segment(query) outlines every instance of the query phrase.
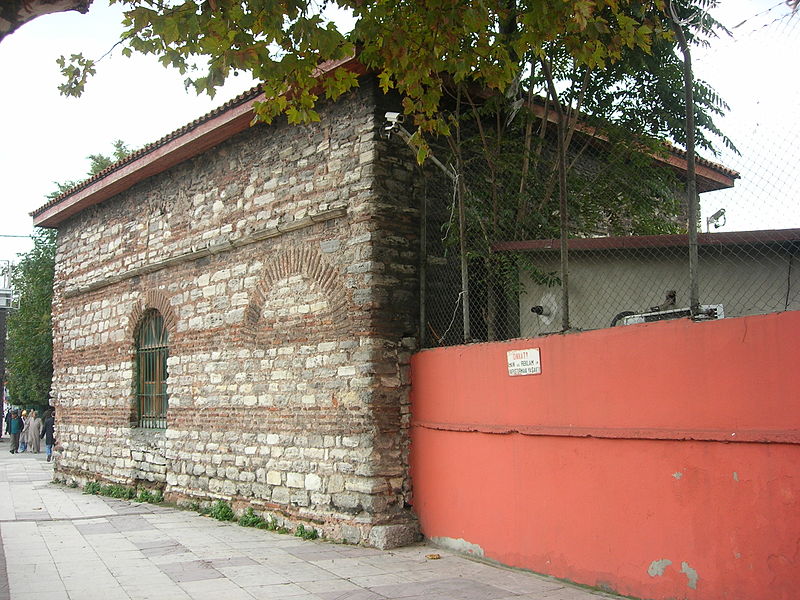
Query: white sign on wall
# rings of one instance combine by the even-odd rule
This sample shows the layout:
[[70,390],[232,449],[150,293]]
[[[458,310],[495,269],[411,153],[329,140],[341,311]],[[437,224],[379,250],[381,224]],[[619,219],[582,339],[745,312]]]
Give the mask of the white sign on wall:
[[533,349],[514,350],[507,352],[508,372],[509,376],[516,376],[541,374],[541,369],[540,352],[539,348],[531,348]]

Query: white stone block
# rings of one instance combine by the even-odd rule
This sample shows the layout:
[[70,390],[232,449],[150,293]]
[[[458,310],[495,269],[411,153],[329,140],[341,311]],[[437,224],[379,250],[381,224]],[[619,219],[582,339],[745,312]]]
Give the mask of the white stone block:
[[322,480],[320,476],[314,473],[310,473],[305,476],[305,489],[311,491],[318,491],[322,489]]
[[303,474],[291,472],[287,474],[287,481],[286,486],[294,488],[305,488],[305,478]]

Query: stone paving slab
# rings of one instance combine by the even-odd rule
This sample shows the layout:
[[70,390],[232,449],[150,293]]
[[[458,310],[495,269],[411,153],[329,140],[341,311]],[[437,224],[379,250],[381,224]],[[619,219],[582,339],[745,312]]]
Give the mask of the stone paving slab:
[[[7,450],[8,438],[1,438],[0,451],[0,600],[305,600],[594,600],[617,597],[589,591],[548,578],[479,562],[424,544],[386,551],[305,539],[220,522],[188,511],[82,494],[81,490],[51,483],[54,465],[45,461],[44,454],[10,454]],[[437,561],[426,557],[431,554],[441,555]]]

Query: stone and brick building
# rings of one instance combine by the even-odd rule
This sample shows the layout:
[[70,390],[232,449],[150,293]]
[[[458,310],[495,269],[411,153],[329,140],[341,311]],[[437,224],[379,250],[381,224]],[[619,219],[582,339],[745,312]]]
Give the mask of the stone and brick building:
[[[452,217],[452,189],[446,190],[447,210],[432,218],[420,203],[426,189],[409,148],[383,137],[386,112],[399,110],[399,99],[381,93],[374,79],[354,61],[342,61],[361,75],[361,87],[320,108],[321,122],[306,126],[251,125],[254,102],[264,98],[257,88],[137,152],[36,210],[34,224],[58,229],[53,312],[54,340],[53,402],[58,408],[58,476],[79,483],[96,480],[161,489],[169,500],[188,505],[226,500],[239,512],[249,507],[289,522],[309,524],[331,538],[386,547],[414,540],[418,530],[410,508],[409,437],[410,358],[420,341],[420,316],[449,332],[462,286],[447,275],[460,272],[423,242]],[[420,288],[453,298],[437,307],[420,307]]]
[[57,474],[80,483],[97,480],[162,489],[168,500],[188,504],[227,500],[239,511],[247,507],[293,523],[306,522],[330,537],[385,547],[413,540],[417,529],[409,509],[408,438],[409,360],[417,339],[418,214],[414,199],[414,166],[411,154],[381,138],[384,112],[397,109],[367,75],[358,89],[321,108],[322,122],[307,126],[251,125],[253,102],[264,97],[256,89],[136,153],[34,212],[34,224],[59,229],[53,309],[55,371],[52,394],[59,411]]

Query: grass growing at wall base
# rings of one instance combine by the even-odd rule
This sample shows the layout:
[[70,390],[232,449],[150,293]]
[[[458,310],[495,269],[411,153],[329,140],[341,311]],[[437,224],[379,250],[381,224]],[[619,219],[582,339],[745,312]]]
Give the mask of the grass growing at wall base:
[[235,514],[231,507],[225,502],[219,499],[211,508],[208,515],[220,521],[235,521]]
[[[287,527],[280,525],[274,517],[264,518],[254,512],[252,507],[248,507],[247,511],[237,518],[234,511],[228,503],[222,500],[218,500],[209,508],[201,508],[198,503],[192,503],[190,509],[224,522],[235,522],[244,527],[253,527],[267,530],[282,534],[293,533]],[[102,484],[97,481],[89,481],[84,487],[84,493],[89,494],[156,504],[163,503],[163,494],[160,490],[152,491],[145,488],[137,488],[114,484]],[[294,531],[294,536],[309,540],[319,539],[320,535],[316,529],[299,524]]]
[[[200,514],[205,514],[221,521],[232,521],[236,522],[243,527],[251,527],[277,532],[275,533],[286,534],[291,533],[291,530],[284,526],[280,525],[274,517],[269,517],[265,518],[256,514],[251,506],[237,519],[233,510],[226,502],[219,500],[214,503],[210,509],[200,510]],[[299,524],[294,531],[294,536],[308,540],[319,539],[319,533],[315,528],[309,527]]]
[[296,529],[294,535],[303,539],[309,540],[316,539],[319,537],[317,530],[313,528],[305,528],[303,524],[299,524]]
[[104,485],[96,481],[87,482],[84,488],[84,493],[94,495],[100,495],[114,498],[130,500],[147,503],[158,504],[163,502],[163,495],[160,490],[152,491],[145,488],[139,488],[124,486],[116,484],[108,484]]

